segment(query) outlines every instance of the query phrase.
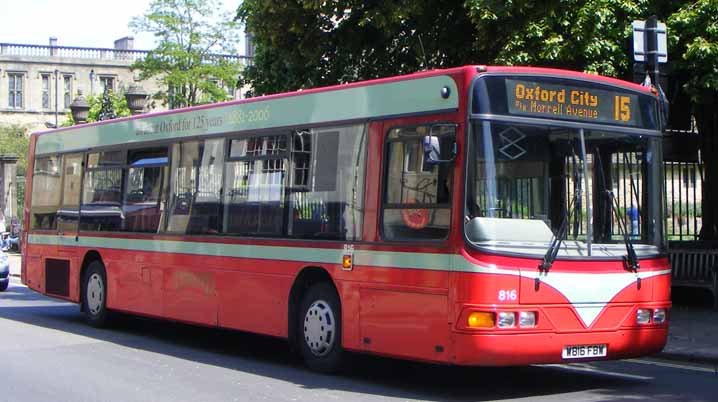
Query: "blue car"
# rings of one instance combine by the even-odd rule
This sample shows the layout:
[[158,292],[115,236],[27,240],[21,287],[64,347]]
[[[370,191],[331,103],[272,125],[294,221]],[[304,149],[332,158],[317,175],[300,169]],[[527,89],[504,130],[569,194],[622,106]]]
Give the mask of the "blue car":
[[0,291],[4,291],[8,288],[9,282],[9,277],[10,273],[8,257],[6,253],[0,250]]

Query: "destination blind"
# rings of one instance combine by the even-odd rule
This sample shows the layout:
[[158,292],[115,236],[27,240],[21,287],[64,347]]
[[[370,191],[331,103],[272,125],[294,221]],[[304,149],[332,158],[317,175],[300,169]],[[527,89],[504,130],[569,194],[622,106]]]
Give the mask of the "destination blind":
[[641,117],[638,96],[630,93],[611,91],[571,84],[566,85],[524,80],[506,79],[507,105],[509,114],[546,118],[635,126],[641,126]]

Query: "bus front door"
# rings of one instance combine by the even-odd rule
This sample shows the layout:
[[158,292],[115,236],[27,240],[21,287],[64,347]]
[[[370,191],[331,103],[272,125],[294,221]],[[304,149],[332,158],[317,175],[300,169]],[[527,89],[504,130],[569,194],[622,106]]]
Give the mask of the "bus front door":
[[57,219],[58,237],[58,258],[46,262],[47,276],[46,280],[48,293],[52,293],[75,300],[79,300],[79,280],[77,280],[80,270],[80,259],[77,248],[79,229],[79,211],[82,176],[83,154],[65,154],[62,161],[62,197]]

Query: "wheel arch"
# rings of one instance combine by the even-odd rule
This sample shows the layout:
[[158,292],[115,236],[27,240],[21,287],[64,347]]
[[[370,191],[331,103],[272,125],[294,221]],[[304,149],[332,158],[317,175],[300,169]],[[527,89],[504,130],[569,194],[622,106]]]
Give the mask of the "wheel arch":
[[297,316],[302,298],[306,291],[314,284],[324,282],[330,283],[334,288],[338,295],[339,293],[337,285],[327,269],[319,266],[307,266],[302,269],[295,278],[289,293],[288,307],[287,334],[290,345],[293,349],[296,345],[297,333]]
[[84,303],[85,292],[83,288],[83,280],[86,271],[90,264],[95,261],[98,261],[105,265],[99,252],[95,250],[90,250],[86,252],[82,262],[79,276],[78,281],[80,299],[79,297],[80,308],[82,312],[84,308]]

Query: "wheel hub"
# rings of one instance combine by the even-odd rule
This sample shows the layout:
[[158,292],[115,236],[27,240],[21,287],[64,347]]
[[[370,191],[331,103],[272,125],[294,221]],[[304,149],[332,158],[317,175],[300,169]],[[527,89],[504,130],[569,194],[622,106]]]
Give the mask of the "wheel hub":
[[93,273],[88,281],[86,297],[88,309],[89,309],[91,314],[96,315],[101,311],[103,305],[104,297],[104,285],[102,279],[99,274]]
[[335,341],[335,318],[332,310],[328,303],[322,300],[317,300],[311,304],[304,318],[304,335],[305,341],[310,351],[316,356],[320,357],[326,355],[331,351]]

